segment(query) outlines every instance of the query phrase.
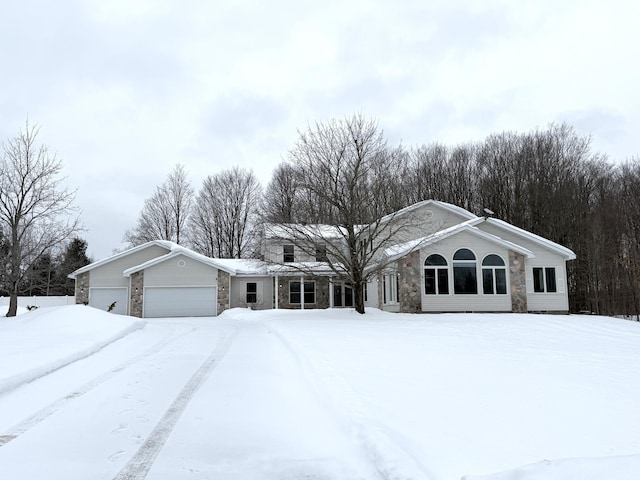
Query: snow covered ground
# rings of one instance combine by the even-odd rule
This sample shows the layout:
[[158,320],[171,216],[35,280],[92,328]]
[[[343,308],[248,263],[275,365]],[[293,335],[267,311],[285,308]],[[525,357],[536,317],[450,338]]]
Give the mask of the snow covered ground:
[[511,480],[520,479],[640,479],[640,323],[601,317],[500,314],[402,315],[371,310],[364,317],[349,310],[265,311],[231,310],[216,318],[141,320],[109,314],[82,305],[38,309],[0,322],[0,471],[3,478],[22,479],[365,479]]

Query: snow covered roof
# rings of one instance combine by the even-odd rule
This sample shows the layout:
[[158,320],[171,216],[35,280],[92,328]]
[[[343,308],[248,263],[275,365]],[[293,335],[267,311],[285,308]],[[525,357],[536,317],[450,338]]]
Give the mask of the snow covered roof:
[[331,238],[343,238],[346,234],[342,228],[337,226],[325,224],[277,224],[271,223],[265,225],[265,234],[267,238],[291,239],[305,237],[322,239]]
[[270,264],[268,267],[268,274],[275,275],[305,274],[322,275],[335,274],[335,269],[339,270],[343,269],[341,264],[334,264],[334,269],[332,269],[327,262],[291,262],[293,263],[279,264]]
[[384,250],[385,258],[386,262],[398,259],[417,249],[420,249],[454,235],[464,231],[519,253],[529,258],[536,257],[532,251],[524,247],[503,239],[490,233],[483,231],[475,226],[486,220],[482,217],[477,217],[429,235],[400,244],[389,247]]
[[576,259],[576,254],[570,249],[550,240],[515,226],[502,220],[494,218],[487,218],[486,221],[490,224],[498,227],[542,245],[566,258],[568,260],[572,260]]
[[119,259],[153,246],[158,246],[167,249],[168,253],[178,246],[176,243],[164,240],[155,240],[141,245],[136,246],[111,256],[95,262],[80,268],[68,275],[69,278],[75,279],[80,274]]
[[397,218],[398,217],[406,214],[427,205],[434,205],[452,213],[458,214],[464,218],[471,219],[481,218],[463,208],[446,202],[429,199],[413,204],[381,218],[380,223]]
[[202,263],[228,272],[229,273],[234,274],[235,272],[228,270],[225,266],[218,263],[212,258],[198,253],[185,247],[178,245],[174,243],[170,252],[164,255],[154,258],[136,266],[130,268],[123,271],[123,276],[128,277],[132,274],[140,271],[180,255],[183,255]]

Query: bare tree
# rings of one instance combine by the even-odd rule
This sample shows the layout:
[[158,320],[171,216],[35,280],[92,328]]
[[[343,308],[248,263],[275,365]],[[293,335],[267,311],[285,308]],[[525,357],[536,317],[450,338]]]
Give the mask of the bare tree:
[[154,240],[169,240],[179,244],[184,241],[184,231],[193,205],[193,192],[183,166],[178,164],[169,175],[163,184],[157,187],[152,196],[145,201],[136,226],[125,233],[124,240],[135,246]]
[[[378,262],[382,257],[382,251],[398,238],[399,231],[410,222],[395,222],[395,213],[387,215],[389,208],[396,208],[399,202],[389,194],[394,179],[390,173],[396,170],[398,157],[404,158],[400,150],[390,150],[376,122],[358,115],[349,118],[318,124],[299,134],[299,139],[289,153],[288,160],[296,172],[300,193],[299,201],[307,219],[315,224],[282,224],[274,227],[308,257],[316,258],[321,248],[323,260],[336,277],[350,283],[353,287],[355,310],[364,314],[363,287],[369,278],[377,274],[384,264]],[[312,276],[315,272],[313,262],[294,264],[301,273]]]
[[281,163],[274,171],[271,179],[264,193],[262,204],[261,213],[262,218],[264,222],[291,223],[297,220],[297,216],[299,190],[296,178],[296,171],[293,166],[287,163]]
[[205,178],[197,197],[191,221],[191,241],[193,248],[199,252],[209,256],[223,258],[240,258],[254,256],[257,249],[254,239],[254,229],[258,222],[262,188],[253,172],[235,167]]
[[30,125],[27,120],[24,130],[3,145],[3,155],[0,165],[0,223],[5,233],[8,246],[8,262],[6,275],[7,289],[11,298],[7,316],[15,316],[17,309],[17,298],[20,292],[20,284],[25,275],[45,254],[79,230],[79,218],[73,205],[75,192],[62,187],[61,169],[63,164],[54,154],[50,154],[46,146],[37,144],[39,127]]

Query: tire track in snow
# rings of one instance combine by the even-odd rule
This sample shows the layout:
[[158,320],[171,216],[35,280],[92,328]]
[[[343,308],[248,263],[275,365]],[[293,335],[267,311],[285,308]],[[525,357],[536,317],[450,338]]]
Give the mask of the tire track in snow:
[[212,352],[193,375],[174,400],[145,441],[136,453],[114,478],[114,480],[142,480],[146,477],[164,444],[189,403],[203,383],[207,380],[220,361],[225,357],[240,329],[236,326],[231,333],[223,332]]
[[60,398],[24,420],[10,428],[6,433],[0,435],[0,447],[8,443],[23,434],[66,406],[74,400],[84,395],[100,385],[104,383],[133,365],[145,359],[186,335],[197,330],[195,327],[178,334],[173,330],[159,342],[148,349],[144,352],[114,367],[105,373],[91,380],[72,392]]

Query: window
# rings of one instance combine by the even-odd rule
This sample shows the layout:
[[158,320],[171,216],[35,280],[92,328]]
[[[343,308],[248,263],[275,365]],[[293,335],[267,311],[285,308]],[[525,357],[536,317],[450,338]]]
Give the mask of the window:
[[399,277],[395,274],[388,274],[383,276],[383,286],[382,290],[383,296],[383,304],[388,304],[390,305],[399,303]]
[[[301,296],[301,281],[291,281],[289,284],[289,304],[300,304]],[[315,281],[305,281],[304,284],[304,292],[303,292],[305,304],[315,304]]]
[[251,303],[257,303],[257,283],[255,282],[248,282],[246,285],[246,303],[250,304]]
[[455,252],[453,259],[454,285],[454,290],[455,294],[477,294],[477,281],[476,258],[473,252],[468,249],[464,248]]
[[449,294],[448,275],[448,267],[447,262],[443,256],[436,254],[432,254],[424,261],[425,268],[424,272],[425,280],[425,294],[429,295],[444,294]]
[[554,267],[533,267],[534,292],[541,293],[547,292],[548,293],[553,293],[557,292],[556,275]]
[[286,263],[294,262],[294,245],[289,245],[289,244],[283,246],[283,262]]
[[328,261],[326,245],[316,245],[316,261],[320,262],[324,262]]
[[492,254],[485,257],[482,263],[483,289],[483,294],[507,294],[506,277],[506,270],[504,261],[499,255]]

